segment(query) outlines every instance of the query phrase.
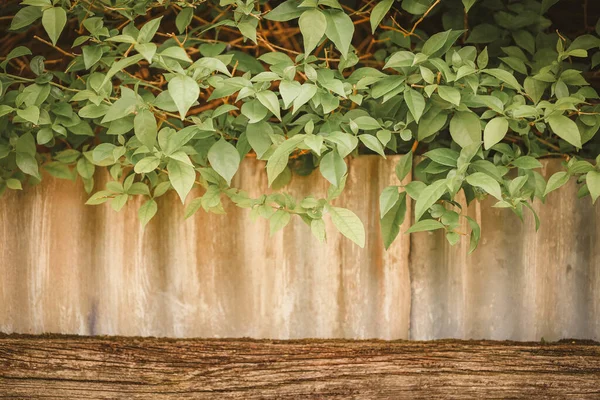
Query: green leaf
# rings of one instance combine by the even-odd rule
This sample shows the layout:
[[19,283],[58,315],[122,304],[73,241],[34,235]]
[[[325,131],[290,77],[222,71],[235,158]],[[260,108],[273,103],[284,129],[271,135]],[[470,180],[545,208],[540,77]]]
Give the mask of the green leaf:
[[544,196],[566,184],[569,180],[570,177],[568,173],[564,171],[559,171],[551,176],[546,186],[546,190],[544,192]]
[[17,111],[17,115],[25,120],[30,122],[35,125],[37,125],[39,120],[40,115],[40,111],[38,107],[34,106],[30,106],[25,109],[18,109]]
[[472,186],[478,187],[495,197],[499,200],[503,200],[502,196],[502,192],[499,183],[495,179],[484,173],[480,172],[476,172],[466,177],[466,181]]
[[138,213],[138,217],[143,226],[146,226],[149,221],[154,217],[157,211],[158,207],[156,201],[153,199],[149,199],[139,208]]
[[287,0],[279,5],[271,11],[264,16],[265,19],[273,21],[277,21],[282,22],[291,20],[300,17],[302,13],[307,9],[299,7],[300,1],[296,0]]
[[190,108],[198,98],[200,94],[199,86],[195,80],[188,76],[179,74],[171,79],[168,84],[168,90],[180,114],[181,121],[182,119],[183,121],[187,113]]
[[22,185],[20,181],[16,179],[12,178],[6,180],[6,185],[9,189],[16,190],[22,190]]
[[417,137],[419,141],[421,141],[433,135],[438,132],[443,128],[446,123],[447,119],[447,114],[443,112],[437,107],[431,107],[428,112],[424,114],[418,126]]
[[43,11],[42,20],[42,24],[53,44],[56,45],[57,41],[65,26],[67,21],[67,17],[66,12],[62,7],[53,7]]
[[493,76],[503,82],[507,84],[511,87],[518,90],[523,90],[522,86],[518,82],[514,76],[510,72],[500,69],[486,69],[481,71]]
[[594,204],[596,200],[600,197],[600,172],[596,171],[589,171],[586,176],[586,183],[592,199],[592,203]]
[[279,101],[276,94],[271,91],[265,91],[257,92],[256,97],[260,102],[263,105],[270,111],[281,121],[280,108]]
[[325,177],[331,184],[335,186],[339,186],[341,180],[347,172],[347,166],[343,158],[339,154],[336,150],[333,150],[324,155],[320,163],[320,171],[323,177]]
[[484,146],[486,150],[490,148],[501,141],[505,136],[508,130],[509,125],[507,119],[503,117],[496,117],[489,121],[485,127],[484,132]]
[[291,218],[290,214],[283,210],[278,210],[269,218],[270,226],[270,235],[272,236],[278,231],[282,229],[290,222]]
[[468,13],[470,9],[474,4],[477,1],[475,0],[462,0],[462,2],[465,8],[465,12],[467,12]]
[[330,206],[328,206],[327,209],[335,226],[342,234],[362,248],[365,246],[365,231],[362,223],[358,216],[348,209]]
[[401,181],[405,180],[404,179],[412,169],[413,157],[412,151],[400,157],[400,159],[395,167],[395,171],[397,178]]
[[454,115],[450,122],[449,129],[453,140],[462,147],[465,147],[475,143],[481,142],[481,125],[479,117],[475,114],[471,112],[461,111],[457,111]]
[[194,8],[190,7],[186,7],[181,10],[177,16],[175,22],[178,30],[180,34],[184,33],[191,22],[194,14]]
[[318,44],[325,33],[327,26],[327,18],[320,10],[315,8],[303,12],[298,21],[299,27],[303,37],[305,54],[310,54]]
[[387,186],[382,192],[380,196],[379,202],[380,210],[380,218],[383,218],[396,204],[400,197],[400,194],[397,186]]
[[353,119],[354,123],[358,126],[359,129],[366,130],[370,130],[381,129],[381,125],[380,124],[377,120],[372,117],[368,116],[361,116]]
[[445,86],[438,86],[438,93],[442,99],[443,99],[457,106],[459,106],[460,105],[461,95],[459,90],[453,87]]
[[290,153],[296,148],[298,144],[304,140],[305,135],[296,135],[291,138],[283,142],[273,153],[268,160],[266,170],[267,168],[268,182],[270,187],[272,183],[286,167]]
[[241,108],[241,113],[249,119],[249,124],[253,124],[257,123],[261,121],[266,117],[268,113],[268,109],[264,106],[263,106],[258,100],[254,99],[244,103]]
[[150,63],[152,63],[155,54],[157,50],[157,48],[156,44],[152,43],[146,43],[142,44],[137,44],[134,46],[135,50],[139,53]]
[[319,242],[324,242],[326,239],[325,222],[321,219],[315,219],[311,221],[310,225],[312,234],[316,237]]
[[577,126],[575,122],[563,115],[558,115],[554,114],[547,118],[547,120],[553,132],[558,136],[572,145],[578,148],[582,147],[581,135]]
[[135,135],[141,143],[145,145],[151,152],[156,144],[157,136],[157,125],[155,117],[153,113],[147,109],[143,109],[135,116],[134,121],[134,131]]
[[152,172],[158,167],[160,163],[160,159],[154,156],[150,156],[142,159],[135,164],[134,169],[135,173],[139,174]]
[[445,227],[441,222],[430,219],[419,221],[412,226],[408,229],[406,233],[414,233],[418,232],[431,231],[439,229],[444,229]]
[[231,184],[231,180],[237,171],[241,160],[240,155],[234,146],[223,138],[222,138],[214,144],[210,149],[208,153],[208,159],[212,167],[220,176],[224,178],[229,185]]
[[18,168],[24,173],[35,177],[40,178],[38,167],[38,164],[34,156],[26,153],[17,152],[16,157],[16,163]]
[[379,25],[385,16],[389,11],[395,0],[383,0],[378,3],[372,10],[370,16],[370,23],[373,34]]
[[42,16],[42,12],[40,8],[35,6],[26,6],[18,11],[15,15],[11,22],[10,30],[17,30],[26,27],[30,25]]
[[427,212],[429,208],[435,204],[448,190],[445,178],[434,182],[430,185],[424,188],[421,192],[415,204],[415,221],[419,221],[422,216]]
[[83,46],[82,51],[85,68],[89,69],[97,63],[101,58],[103,54],[102,47],[98,45],[92,45],[88,46]]
[[171,184],[178,194],[183,204],[186,198],[193,186],[196,178],[196,174],[194,169],[192,166],[177,160],[170,159],[167,165],[167,170]]
[[478,246],[481,235],[481,230],[479,224],[473,219],[467,216],[465,216],[471,228],[469,254],[471,254],[477,247]]
[[439,164],[452,167],[457,167],[457,161],[460,155],[457,151],[447,148],[439,148],[437,149],[431,150],[423,154],[424,156],[429,158],[433,161]]
[[82,178],[89,179],[93,178],[93,177],[95,170],[95,165],[91,162],[85,157],[81,157],[78,161],[76,167],[79,174]]
[[347,58],[355,28],[351,19],[344,11],[338,10],[331,10],[331,9],[324,12],[326,19],[326,29],[325,34],[335,45],[342,55],[342,57]]
[[256,153],[258,158],[260,159],[270,147],[272,143],[270,136],[273,132],[270,124],[265,121],[262,121],[257,123],[249,123],[246,128],[246,133],[248,141],[252,148]]
[[418,123],[422,115],[425,108],[425,100],[420,93],[413,89],[407,89],[404,93],[404,98],[407,105],[416,123]]
[[323,144],[324,139],[323,136],[319,135],[310,134],[305,137],[304,143],[313,151],[318,155],[320,156],[321,155],[321,151]]
[[162,19],[162,15],[161,17],[151,20],[145,23],[140,30],[137,39],[138,43],[142,44],[150,42],[156,33],[159,27],[160,23]]
[[406,192],[402,192],[399,196],[399,198],[394,205],[385,215],[380,221],[381,231],[385,249],[387,250],[400,232],[400,227],[404,221],[406,213]]
[[533,169],[540,168],[543,166],[542,165],[538,160],[531,156],[522,156],[512,161],[513,165],[519,168],[524,169]]
[[384,158],[386,158],[383,146],[377,137],[367,134],[362,134],[358,136],[360,140],[366,147],[382,156]]

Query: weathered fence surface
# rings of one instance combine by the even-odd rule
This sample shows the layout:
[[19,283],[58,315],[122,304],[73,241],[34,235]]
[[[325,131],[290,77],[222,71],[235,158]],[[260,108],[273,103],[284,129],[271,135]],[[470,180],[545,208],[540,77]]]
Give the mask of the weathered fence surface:
[[600,395],[600,346],[596,343],[563,342],[550,344],[472,341],[396,342],[326,340],[276,341],[234,340],[159,340],[151,338],[97,338],[63,337],[47,338],[38,336],[0,338],[0,398],[54,399],[276,399],[482,399],[597,399]]
[[[299,219],[270,239],[267,221],[251,222],[248,211],[229,206],[226,217],[200,213],[184,222],[183,207],[173,193],[162,200],[158,215],[144,230],[138,222],[136,201],[117,214],[107,206],[85,206],[86,195],[79,184],[51,179],[22,193],[11,193],[0,199],[0,332],[130,335],[183,337],[326,338],[432,339],[445,337],[526,340],[553,340],[570,337],[600,340],[600,206],[592,207],[589,199],[577,200],[574,182],[550,195],[547,204],[539,208],[543,223],[537,235],[529,216],[524,225],[510,211],[491,208],[489,203],[473,204],[467,212],[481,223],[484,239],[476,253],[467,256],[467,243],[450,248],[439,234],[402,235],[387,253],[381,245],[378,217],[378,197],[382,188],[397,181],[393,172],[396,158],[362,157],[351,160],[346,193],[336,203],[355,211],[367,227],[367,246],[361,250],[328,225],[328,244],[320,245]],[[258,196],[267,186],[263,163],[246,160],[236,177],[236,183]],[[328,185],[317,173],[307,178],[295,177],[287,190],[298,197],[311,192],[325,193]],[[545,173],[558,169],[558,161],[546,162]]]

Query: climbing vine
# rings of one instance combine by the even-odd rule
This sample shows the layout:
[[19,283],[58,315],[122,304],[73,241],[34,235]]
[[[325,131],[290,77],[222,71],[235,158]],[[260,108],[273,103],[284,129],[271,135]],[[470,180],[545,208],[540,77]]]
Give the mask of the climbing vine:
[[[401,153],[395,172],[399,181],[412,174],[411,183],[384,188],[380,198],[381,229],[386,248],[400,232],[409,199],[414,200],[413,232],[443,229],[451,245],[467,235],[474,250],[481,235],[478,224],[463,213],[455,197],[461,191],[468,202],[492,195],[496,207],[509,208],[519,215],[534,210],[531,203],[576,178],[580,197],[600,197],[600,107],[596,90],[600,57],[599,8],[582,1],[577,11],[556,0],[355,0],[220,1],[114,0],[8,0],[0,12],[4,32],[0,44],[0,193],[39,183],[44,175],[82,181],[92,206],[107,202],[118,212],[134,196],[145,197],[138,214],[144,225],[157,213],[157,198],[173,188],[186,205],[186,218],[201,210],[224,213],[223,201],[230,201],[270,221],[271,233],[283,229],[294,215],[302,219],[320,240],[325,240],[325,217],[358,246],[364,246],[365,231],[357,215],[335,202],[345,186],[348,158],[367,153],[384,157]],[[270,192],[255,199],[231,184],[244,157],[265,160]],[[326,198],[294,198],[284,191],[293,174],[305,175],[314,170],[331,184]],[[539,171],[541,158],[564,158],[564,169],[545,180]],[[103,187],[96,187],[94,177],[98,168],[107,168],[112,179]],[[203,196],[192,199],[188,195],[194,186],[204,187]],[[465,233],[456,229],[465,217],[472,231]],[[575,23],[564,25],[565,11]]]

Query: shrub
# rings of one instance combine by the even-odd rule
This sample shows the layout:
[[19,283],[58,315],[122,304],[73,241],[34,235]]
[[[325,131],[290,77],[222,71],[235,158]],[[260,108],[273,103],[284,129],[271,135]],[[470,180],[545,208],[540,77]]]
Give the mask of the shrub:
[[[600,64],[600,29],[595,8],[583,0],[582,15],[557,0],[425,0],[379,1],[297,0],[277,1],[26,0],[6,3],[2,12],[12,14],[9,31],[4,35],[0,79],[0,191],[22,189],[22,183],[36,184],[42,179],[41,169],[58,178],[81,179],[93,205],[108,202],[118,212],[133,195],[147,197],[138,214],[144,225],[157,213],[156,199],[173,187],[183,202],[195,184],[206,188],[205,195],[187,202],[187,217],[199,210],[222,213],[224,197],[270,221],[272,233],[284,227],[294,213],[307,223],[317,238],[325,239],[323,216],[328,214],[341,233],[362,246],[366,237],[360,219],[351,211],[331,204],[344,188],[347,171],[346,158],[363,153],[402,154],[395,171],[401,181],[412,171],[413,180],[406,185],[390,186],[381,193],[380,214],[385,247],[389,247],[405,219],[407,196],[415,201],[415,223],[408,232],[443,229],[452,245],[465,233],[456,231],[461,217],[469,219],[471,247],[475,249],[481,231],[453,199],[462,190],[468,202],[490,195],[497,199],[496,206],[512,209],[520,218],[535,198],[542,199],[574,177],[580,182],[580,196],[590,195],[594,201],[600,196],[599,151],[600,107],[595,89],[587,83],[594,78],[593,68]],[[244,156],[265,160],[268,183],[277,191],[254,199],[230,184]],[[331,185],[327,198],[294,199],[283,190],[294,173],[307,174],[316,168]],[[544,157],[563,157],[565,168],[546,181],[537,170]],[[108,167],[112,180],[103,189],[94,191],[95,167]],[[564,24],[566,11],[574,23]],[[421,155],[413,171],[413,155]]]

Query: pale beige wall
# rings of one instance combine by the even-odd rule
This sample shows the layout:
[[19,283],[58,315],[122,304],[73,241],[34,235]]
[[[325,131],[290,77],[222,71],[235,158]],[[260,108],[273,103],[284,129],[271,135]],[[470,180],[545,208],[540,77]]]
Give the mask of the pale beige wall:
[[[143,230],[137,220],[137,201],[118,214],[106,206],[84,206],[86,196],[79,184],[49,178],[41,186],[0,198],[0,326],[1,332],[143,335],[183,337],[241,337],[270,338],[329,337],[401,339],[429,339],[445,337],[532,340],[572,337],[600,339],[600,249],[599,207],[593,208],[589,199],[577,201],[574,183],[550,196],[547,206],[541,207],[542,229],[535,235],[530,218],[523,226],[510,211],[492,209],[488,203],[472,205],[468,213],[482,223],[484,240],[475,255],[466,256],[466,243],[450,249],[439,234],[401,235],[387,253],[382,248],[378,222],[378,196],[383,187],[397,182],[393,172],[397,158],[361,157],[351,161],[347,190],[337,204],[354,210],[367,225],[367,246],[361,250],[328,226],[328,244],[320,245],[299,219],[270,239],[267,221],[250,222],[247,211],[228,206],[228,216],[209,215],[202,212],[184,222],[182,206],[173,193],[162,199],[157,217]],[[258,196],[267,187],[263,163],[246,160],[234,182]],[[312,192],[325,193],[328,184],[317,173],[307,178],[295,177],[288,190],[299,197]],[[558,163],[553,161],[546,169],[555,170]]]

